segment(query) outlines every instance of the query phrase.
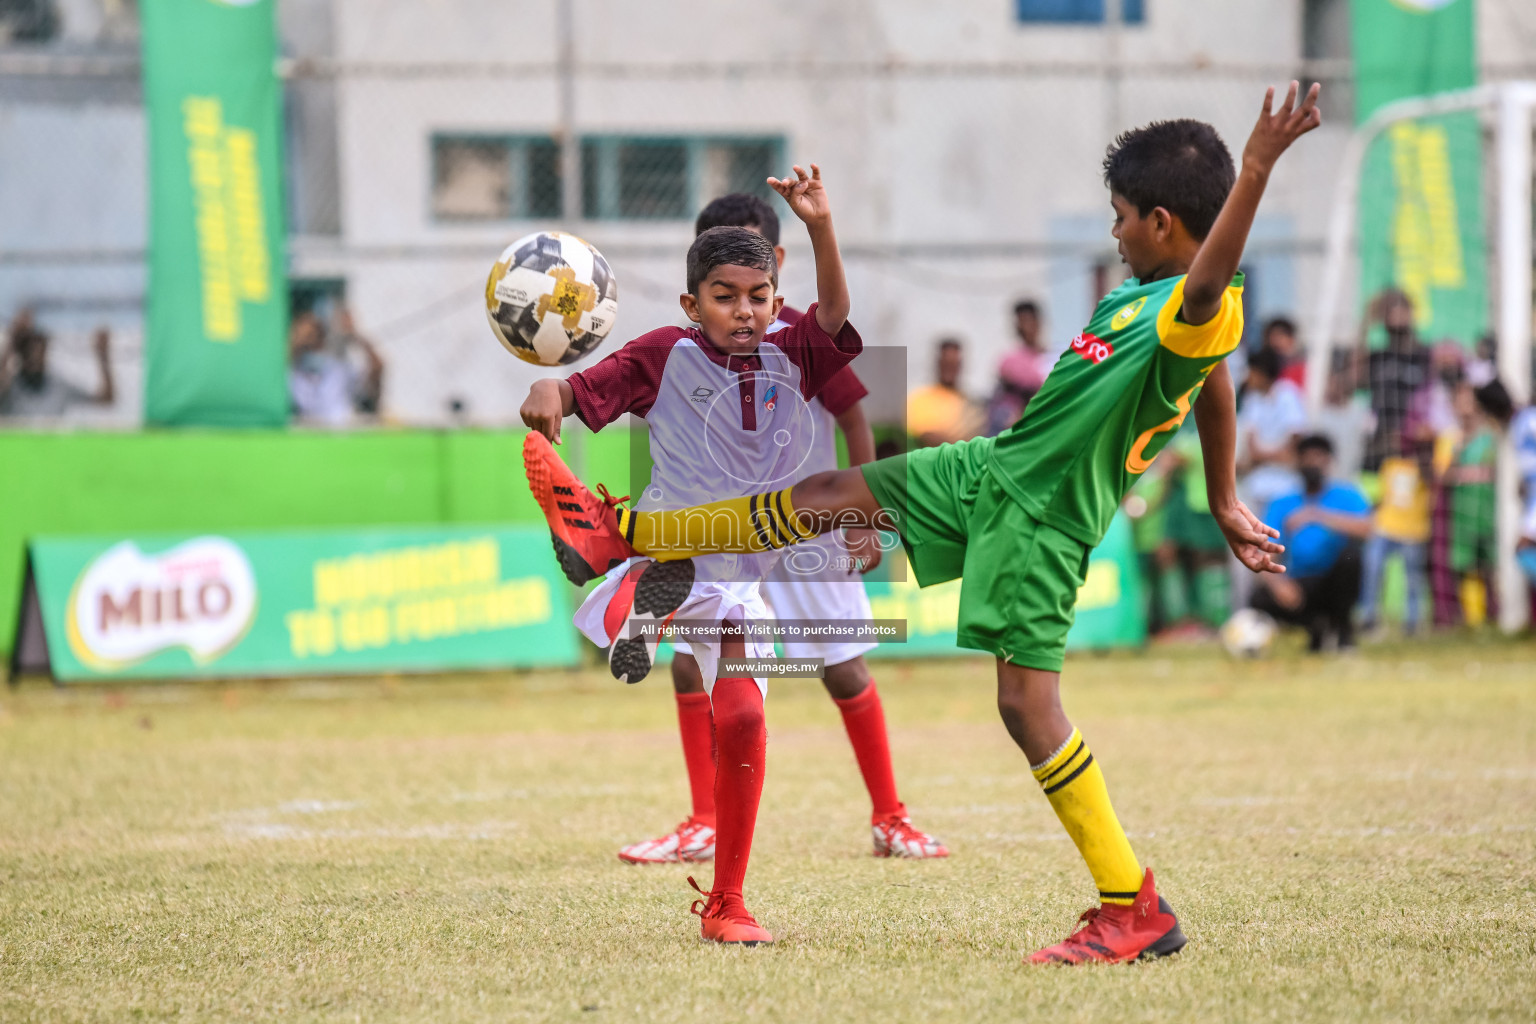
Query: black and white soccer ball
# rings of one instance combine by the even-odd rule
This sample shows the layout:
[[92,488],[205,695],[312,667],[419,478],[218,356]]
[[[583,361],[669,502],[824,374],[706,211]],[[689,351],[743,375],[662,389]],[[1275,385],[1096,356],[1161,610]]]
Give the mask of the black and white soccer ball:
[[574,363],[599,346],[613,326],[617,311],[617,283],[607,261],[597,249],[575,235],[558,232],[540,232],[524,236],[506,248],[492,268],[486,286],[487,315],[494,333],[505,348],[523,360],[545,366]]

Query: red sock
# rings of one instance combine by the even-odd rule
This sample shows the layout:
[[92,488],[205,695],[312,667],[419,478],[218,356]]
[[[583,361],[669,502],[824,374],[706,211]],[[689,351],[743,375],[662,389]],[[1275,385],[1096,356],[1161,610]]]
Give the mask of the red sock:
[[710,697],[705,692],[692,693],[676,693],[676,698],[682,745],[691,793],[692,817],[711,826],[715,825],[715,806],[714,797],[715,777],[713,723]]
[[865,690],[850,699],[833,699],[839,708],[872,802],[874,821],[905,810],[898,797],[890,755],[883,709],[875,684],[872,680]]
[[717,756],[715,783],[716,829],[715,875],[712,893],[740,895],[750,853],[763,782],[766,757],[766,730],[762,696],[755,682],[749,678],[719,679],[712,690]]

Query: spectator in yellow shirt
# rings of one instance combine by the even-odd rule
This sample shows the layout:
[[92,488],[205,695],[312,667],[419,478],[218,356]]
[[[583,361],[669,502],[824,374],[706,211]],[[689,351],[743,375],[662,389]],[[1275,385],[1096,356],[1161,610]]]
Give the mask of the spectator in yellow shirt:
[[915,438],[920,447],[932,447],[940,444],[968,440],[978,435],[984,424],[982,411],[958,389],[963,363],[963,349],[960,341],[951,338],[941,340],[938,349],[936,383],[909,393],[906,409],[907,432]]

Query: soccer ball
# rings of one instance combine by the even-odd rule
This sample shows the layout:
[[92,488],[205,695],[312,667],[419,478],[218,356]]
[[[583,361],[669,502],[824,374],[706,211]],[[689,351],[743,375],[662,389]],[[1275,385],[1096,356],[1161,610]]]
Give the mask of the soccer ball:
[[1259,658],[1267,652],[1277,634],[1277,625],[1269,615],[1251,608],[1237,610],[1220,628],[1220,638],[1228,654],[1234,658]]
[[596,248],[574,235],[557,232],[540,232],[524,236],[506,248],[493,266],[486,284],[487,315],[494,333],[506,349],[523,360],[547,367],[576,362],[601,344],[611,328],[617,313],[617,283],[607,261]]

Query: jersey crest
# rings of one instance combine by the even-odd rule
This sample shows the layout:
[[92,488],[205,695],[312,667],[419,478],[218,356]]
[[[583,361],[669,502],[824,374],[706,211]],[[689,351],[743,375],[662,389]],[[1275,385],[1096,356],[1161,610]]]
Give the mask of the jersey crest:
[[1115,331],[1120,331],[1130,324],[1142,310],[1147,301],[1147,296],[1143,295],[1131,303],[1120,309],[1112,318],[1110,322],[1110,330]]
[[762,402],[762,407],[765,411],[770,412],[775,408],[777,400],[777,386],[776,384],[769,387],[765,393]]

